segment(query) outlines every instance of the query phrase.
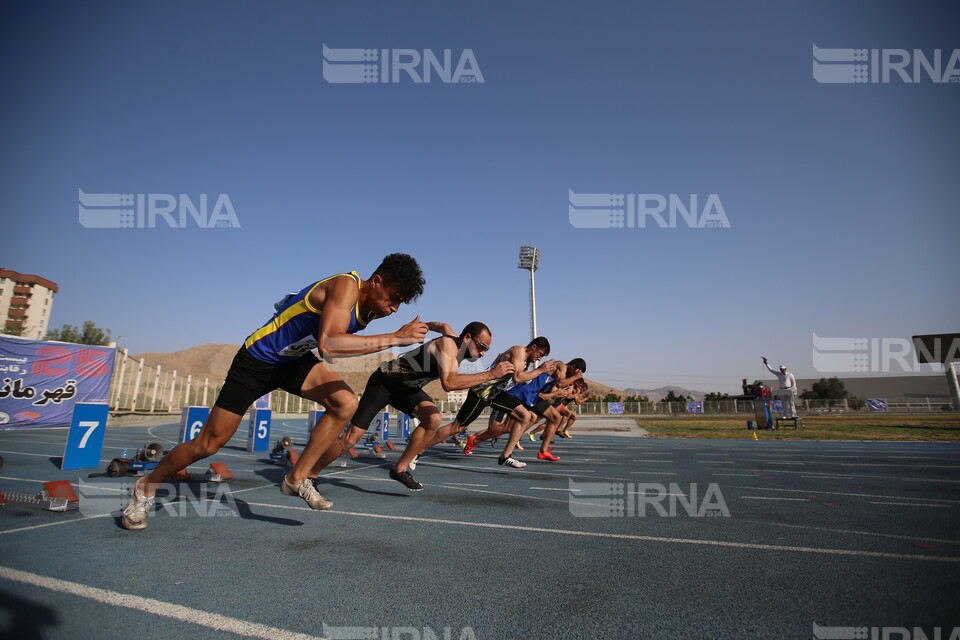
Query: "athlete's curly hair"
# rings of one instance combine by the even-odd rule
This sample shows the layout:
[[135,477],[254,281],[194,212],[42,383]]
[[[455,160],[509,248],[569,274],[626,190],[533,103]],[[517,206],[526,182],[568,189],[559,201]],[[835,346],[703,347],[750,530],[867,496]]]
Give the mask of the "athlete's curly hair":
[[405,303],[410,303],[422,294],[425,283],[421,269],[415,259],[409,255],[401,253],[394,253],[385,257],[372,275],[380,275],[386,283],[396,286]]

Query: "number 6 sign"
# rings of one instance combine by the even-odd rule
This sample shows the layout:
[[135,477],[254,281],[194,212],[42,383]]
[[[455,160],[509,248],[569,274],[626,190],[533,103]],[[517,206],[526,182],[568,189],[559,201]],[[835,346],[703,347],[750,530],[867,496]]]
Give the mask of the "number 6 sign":
[[108,415],[109,407],[106,403],[76,403],[73,411],[72,418],[61,466],[61,470],[92,468],[99,466]]
[[180,438],[180,442],[184,443],[192,440],[197,436],[204,425],[210,413],[210,409],[206,407],[189,406],[182,409]]

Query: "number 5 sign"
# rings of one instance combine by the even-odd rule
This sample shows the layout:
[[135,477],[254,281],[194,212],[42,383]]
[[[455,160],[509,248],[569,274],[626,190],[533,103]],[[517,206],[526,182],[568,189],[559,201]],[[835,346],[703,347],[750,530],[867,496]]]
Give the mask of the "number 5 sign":
[[252,452],[263,452],[269,450],[269,439],[272,411],[268,409],[260,409],[252,408],[250,411],[250,420],[247,447],[247,451]]
[[62,470],[92,468],[99,466],[109,409],[108,404],[102,403],[76,403],[74,408],[61,468]]

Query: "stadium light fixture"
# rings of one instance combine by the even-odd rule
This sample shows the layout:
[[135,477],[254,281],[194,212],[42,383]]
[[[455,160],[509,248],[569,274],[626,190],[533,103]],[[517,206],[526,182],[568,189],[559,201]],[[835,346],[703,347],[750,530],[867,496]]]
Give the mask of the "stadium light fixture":
[[540,253],[536,247],[530,246],[520,246],[519,263],[518,268],[528,270],[530,275],[531,318],[531,340],[537,337],[536,309],[535,292],[535,284],[534,273],[538,268]]

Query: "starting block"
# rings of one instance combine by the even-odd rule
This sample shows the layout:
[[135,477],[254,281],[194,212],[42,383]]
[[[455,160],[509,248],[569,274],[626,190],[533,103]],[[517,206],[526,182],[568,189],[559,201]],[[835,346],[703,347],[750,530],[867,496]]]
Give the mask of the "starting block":
[[181,481],[210,482],[218,483],[230,479],[234,477],[227,467],[224,463],[215,462],[210,464],[208,470],[204,473],[190,472],[185,469],[179,471],[172,476],[172,480]]
[[43,483],[43,488],[35,496],[17,492],[0,492],[0,505],[6,505],[60,512],[79,508],[79,500],[68,479]]
[[371,441],[363,444],[358,453],[358,457],[368,457],[382,459],[386,458],[386,455],[380,445],[375,441]]

